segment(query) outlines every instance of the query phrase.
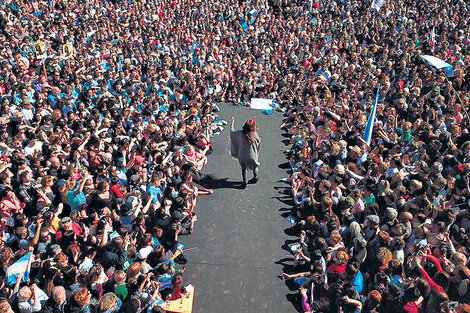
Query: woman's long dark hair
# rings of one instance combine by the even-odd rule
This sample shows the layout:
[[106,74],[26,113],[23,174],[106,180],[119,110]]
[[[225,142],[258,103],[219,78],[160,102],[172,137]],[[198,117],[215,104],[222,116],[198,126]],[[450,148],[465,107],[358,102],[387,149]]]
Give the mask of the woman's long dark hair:
[[256,129],[255,121],[252,119],[248,119],[245,123],[242,129],[249,143],[252,144],[254,143],[255,139],[254,139],[257,132]]

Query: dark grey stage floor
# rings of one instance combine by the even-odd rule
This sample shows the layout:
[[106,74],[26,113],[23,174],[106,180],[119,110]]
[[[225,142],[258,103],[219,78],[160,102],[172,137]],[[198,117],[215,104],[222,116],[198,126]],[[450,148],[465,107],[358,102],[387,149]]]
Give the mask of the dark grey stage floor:
[[186,246],[185,256],[188,260],[186,266],[185,283],[192,283],[196,288],[195,300],[193,309],[194,313],[263,312],[283,313],[297,311],[289,300],[297,302],[296,291],[290,291],[278,276],[283,270],[283,262],[291,260],[291,255],[281,248],[287,239],[284,229],[291,225],[280,215],[289,207],[278,199],[285,196],[284,201],[288,199],[285,195],[281,194],[288,186],[277,181],[286,175],[283,139],[280,128],[281,115],[275,112],[271,115],[263,115],[259,111],[222,104],[220,116],[230,123],[231,115],[235,116],[236,128],[240,129],[247,118],[255,118],[261,139],[260,172],[260,181],[244,190],[237,189],[242,178],[237,160],[231,158],[226,149],[230,125],[226,126],[222,134],[213,140],[214,150],[204,171],[212,177],[208,184],[216,190],[212,196],[198,196],[197,213],[200,219],[196,223],[193,234],[180,238]]

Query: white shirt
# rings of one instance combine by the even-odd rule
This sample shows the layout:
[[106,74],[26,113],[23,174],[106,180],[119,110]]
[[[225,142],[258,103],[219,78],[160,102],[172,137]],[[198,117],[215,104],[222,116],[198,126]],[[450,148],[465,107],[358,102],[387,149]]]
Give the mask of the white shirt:
[[27,156],[31,155],[35,153],[35,151],[40,151],[42,150],[43,142],[39,141],[36,141],[35,145],[33,146],[32,147],[29,143],[25,148],[25,156]]

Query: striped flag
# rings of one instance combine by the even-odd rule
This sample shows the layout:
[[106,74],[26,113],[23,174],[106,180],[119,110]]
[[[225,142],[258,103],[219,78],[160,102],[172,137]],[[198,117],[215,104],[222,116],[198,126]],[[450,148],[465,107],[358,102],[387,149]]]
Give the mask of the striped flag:
[[163,290],[169,288],[173,288],[172,282],[173,278],[173,275],[172,275],[168,277],[165,277],[163,281],[160,281],[160,288],[158,289]]
[[376,109],[376,108],[378,101],[380,89],[380,85],[379,87],[378,85],[377,92],[373,106],[366,126],[363,138],[367,143],[369,146],[372,138],[372,133],[375,121]]
[[31,263],[32,254],[33,253],[29,252],[13,264],[7,268],[6,275],[6,281],[7,285],[12,286],[16,284],[18,276],[22,273],[23,273],[22,282],[26,282],[29,278]]

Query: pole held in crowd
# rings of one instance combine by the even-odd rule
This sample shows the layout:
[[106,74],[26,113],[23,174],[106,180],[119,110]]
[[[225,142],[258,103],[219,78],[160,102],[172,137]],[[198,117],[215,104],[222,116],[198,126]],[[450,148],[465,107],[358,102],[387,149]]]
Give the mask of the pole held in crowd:
[[371,142],[373,129],[375,121],[376,109],[378,101],[380,90],[380,84],[377,89],[377,93],[375,99],[371,112],[369,116],[368,122],[367,122],[363,138],[367,143],[369,146]]

